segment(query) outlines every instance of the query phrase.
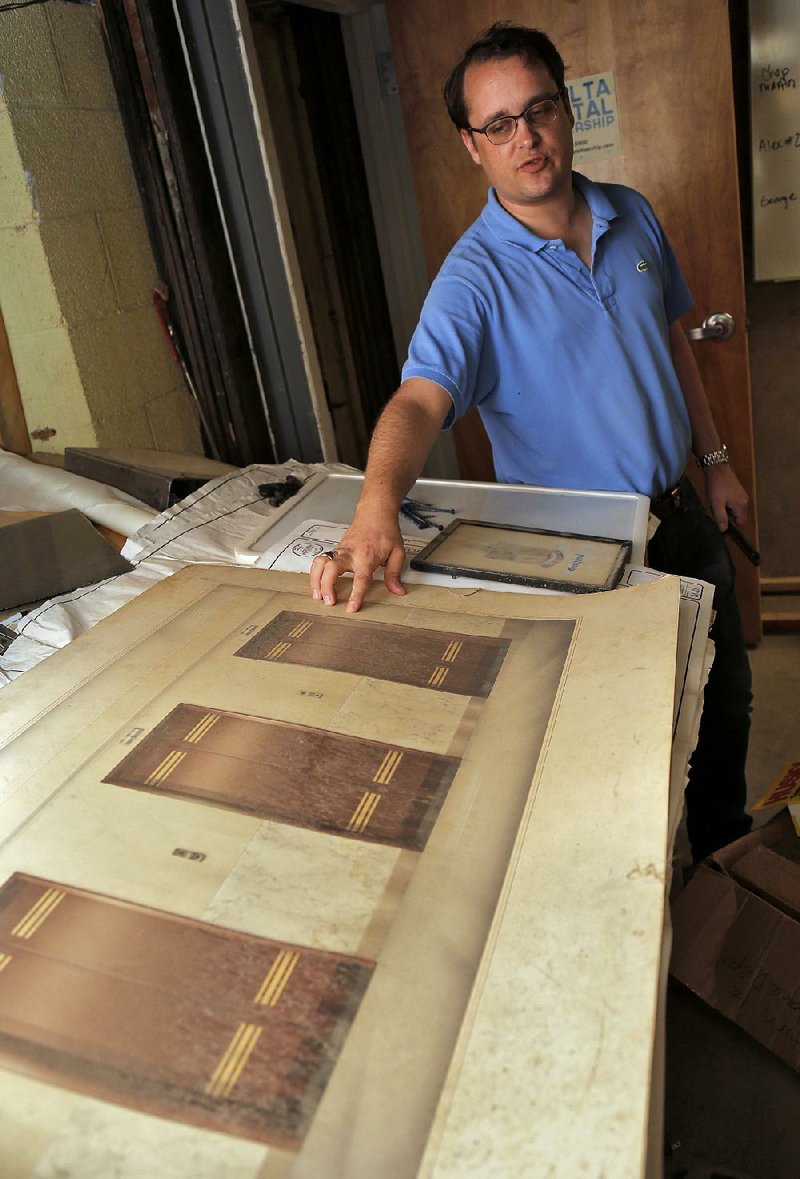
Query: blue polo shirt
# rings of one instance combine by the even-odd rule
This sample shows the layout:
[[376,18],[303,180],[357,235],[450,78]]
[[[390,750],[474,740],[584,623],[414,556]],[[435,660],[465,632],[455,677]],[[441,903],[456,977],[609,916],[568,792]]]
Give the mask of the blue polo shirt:
[[659,495],[679,480],[689,454],[691,433],[685,401],[671,358],[667,327],[692,306],[693,300],[661,226],[645,198],[627,186],[595,183],[575,172],[572,179],[587,201],[593,220],[591,271],[562,241],[539,238],[502,208],[492,188],[483,212],[452,249],[429,290],[401,377],[424,377],[444,387],[454,403],[444,427],[477,405],[491,442],[499,482]]

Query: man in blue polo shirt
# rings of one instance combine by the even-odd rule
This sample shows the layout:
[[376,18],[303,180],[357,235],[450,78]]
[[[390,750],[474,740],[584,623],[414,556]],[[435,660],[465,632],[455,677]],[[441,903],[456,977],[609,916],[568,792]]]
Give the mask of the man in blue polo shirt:
[[[564,83],[564,63],[550,40],[539,31],[500,22],[473,41],[445,84],[445,101],[466,149],[491,184],[486,207],[445,259],[426,299],[397,391],[375,427],[363,489],[353,521],[335,554],[317,557],[311,568],[312,595],[333,605],[340,573],[354,573],[347,610],[359,610],[375,569],[383,564],[386,587],[399,595],[404,553],[398,522],[399,503],[418,477],[439,430],[476,405],[489,435],[500,482],[647,494],[661,523],[649,546],[648,561],[656,568],[706,579],[715,585],[715,657],[687,792],[689,836],[697,859],[749,830],[744,771],[751,699],[749,666],[733,591],[733,567],[721,536],[730,515],[739,524],[746,519],[747,497],[727,460],[691,350],[678,320],[693,302],[659,222],[644,197],[625,186],[594,183],[572,171],[574,121]],[[704,470],[711,520],[682,474],[691,449]]]
[[543,238],[508,212],[493,188],[483,213],[452,249],[430,290],[403,369],[403,379],[421,378],[442,386],[452,401],[444,425],[476,405],[491,439],[497,479],[505,483],[530,483],[532,470],[539,485],[628,491],[656,496],[680,480],[691,441],[690,419],[671,353],[668,326],[693,304],[665,236],[644,197],[619,185],[600,186],[573,172],[570,179],[589,215],[591,237],[585,242],[591,268],[563,240]]

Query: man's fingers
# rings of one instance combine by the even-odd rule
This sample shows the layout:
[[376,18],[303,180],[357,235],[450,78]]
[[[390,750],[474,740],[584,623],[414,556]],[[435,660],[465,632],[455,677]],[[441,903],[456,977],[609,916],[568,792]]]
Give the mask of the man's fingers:
[[722,533],[727,531],[729,522],[732,522],[738,526],[743,526],[747,520],[747,500],[734,499],[728,500],[725,499],[711,503],[711,512]]
[[338,562],[334,560],[328,560],[323,570],[321,581],[321,593],[323,602],[327,605],[333,605],[337,602],[336,589],[336,583],[339,577],[340,569]]
[[355,573],[353,580],[353,585],[346,608],[348,612],[355,612],[359,610],[361,606],[372,579],[370,574],[364,573]]
[[322,600],[327,606],[337,603],[335,587],[338,577],[349,568],[349,555],[343,550],[335,550],[317,555],[313,562],[310,571],[310,580],[312,595],[315,599]]
[[727,510],[724,504],[720,505],[712,504],[712,514],[721,532],[727,531],[728,523],[728,517]]
[[390,540],[384,545],[358,543],[355,538],[349,544],[346,536],[344,540],[348,547],[338,547],[315,557],[310,566],[309,577],[312,598],[327,605],[333,605],[337,602],[336,582],[343,573],[353,573],[353,584],[349,595],[347,607],[349,612],[356,612],[361,608],[376,568],[383,563],[382,552],[388,551],[389,555],[385,563],[384,578],[388,589],[395,594],[406,593],[399,580],[406,554],[401,543],[394,543]]
[[322,598],[321,585],[321,579],[327,560],[324,554],[318,554],[312,561],[309,572],[309,578],[312,596],[314,599],[318,600]]
[[719,465],[707,469],[705,473],[707,494],[711,514],[722,532],[727,531],[729,519],[739,526],[746,524],[748,515],[748,495],[729,465]]
[[728,509],[733,518],[734,523],[739,526],[746,525],[748,518],[748,513],[749,499],[745,494],[744,497],[732,503]]
[[400,579],[405,559],[405,548],[400,545],[394,547],[385,564],[384,575],[384,584],[389,591],[402,596],[405,592]]

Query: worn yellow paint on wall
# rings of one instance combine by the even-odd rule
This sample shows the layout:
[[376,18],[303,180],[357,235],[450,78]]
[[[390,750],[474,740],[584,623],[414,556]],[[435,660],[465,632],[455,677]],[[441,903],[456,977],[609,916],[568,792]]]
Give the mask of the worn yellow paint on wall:
[[194,408],[151,305],[157,276],[95,10],[88,6],[34,6],[4,15],[0,63],[0,301],[29,431],[55,432],[34,442],[34,450],[61,452],[68,445],[132,446],[203,453]]

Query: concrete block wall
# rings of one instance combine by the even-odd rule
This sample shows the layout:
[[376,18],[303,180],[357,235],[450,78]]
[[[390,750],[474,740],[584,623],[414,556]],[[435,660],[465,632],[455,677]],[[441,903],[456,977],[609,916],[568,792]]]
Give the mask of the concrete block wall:
[[153,310],[152,293],[157,277],[96,12],[90,5],[46,4],[0,14],[0,304],[34,451],[62,452],[65,446],[139,447],[202,453],[196,414]]

